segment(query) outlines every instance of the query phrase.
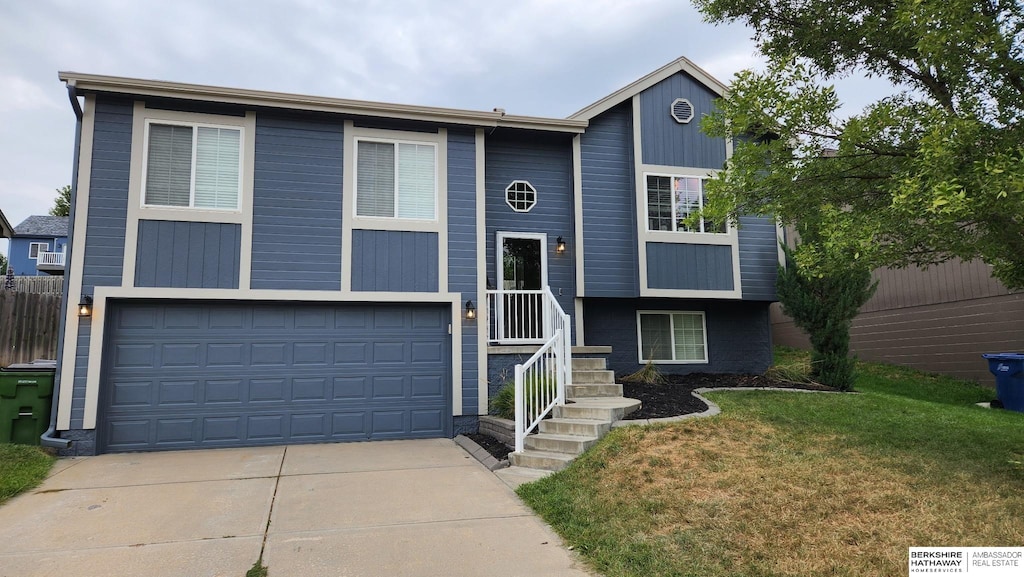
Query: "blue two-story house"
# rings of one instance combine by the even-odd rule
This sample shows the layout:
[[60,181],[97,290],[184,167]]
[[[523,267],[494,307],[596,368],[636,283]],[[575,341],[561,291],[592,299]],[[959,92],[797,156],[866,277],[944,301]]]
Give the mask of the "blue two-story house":
[[45,215],[32,215],[14,227],[14,233],[9,243],[8,262],[15,275],[28,276],[63,275],[65,271],[65,252],[68,239],[69,218]]
[[730,143],[701,134],[698,123],[726,88],[687,60],[681,58],[565,119],[391,104],[61,72],[79,120],[65,319],[56,398],[56,435],[74,441],[71,453],[240,446],[279,443],[441,437],[474,430],[510,363],[534,351],[549,331],[540,309],[555,305],[569,315],[575,353],[605,356],[616,373],[634,372],[650,359],[665,372],[761,372],[771,363],[768,309],[773,295],[778,235],[773,221],[746,218],[738,229],[724,223],[687,224],[683,218],[703,204],[703,184],[730,155]]

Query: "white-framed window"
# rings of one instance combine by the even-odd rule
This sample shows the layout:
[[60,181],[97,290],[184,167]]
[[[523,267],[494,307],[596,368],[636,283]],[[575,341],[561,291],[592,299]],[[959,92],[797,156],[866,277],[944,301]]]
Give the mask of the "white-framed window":
[[40,252],[47,252],[49,249],[49,244],[45,242],[31,242],[29,245],[29,259],[37,259]]
[[356,217],[436,220],[437,207],[437,147],[435,143],[357,138],[355,178],[356,188]]
[[706,197],[703,184],[704,177],[655,174],[645,174],[647,203],[647,222],[649,231],[663,231],[724,234],[729,231],[724,223],[713,223],[707,220],[700,221],[696,227],[687,226],[684,219],[703,208]]
[[673,311],[637,311],[637,322],[639,353],[639,363],[645,363],[649,361],[667,363],[708,363],[705,314],[701,312]]
[[242,153],[243,130],[237,127],[155,120],[146,120],[142,205],[152,207],[167,207],[238,211],[241,193]]
[[528,212],[535,206],[537,199],[537,191],[528,181],[520,180],[515,180],[505,189],[506,195],[506,204],[516,212]]

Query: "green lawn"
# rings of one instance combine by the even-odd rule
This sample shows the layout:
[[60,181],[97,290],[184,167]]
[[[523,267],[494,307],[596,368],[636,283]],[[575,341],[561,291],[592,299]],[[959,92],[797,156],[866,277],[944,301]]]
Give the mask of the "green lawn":
[[[763,392],[724,392],[708,394],[724,411],[716,417],[645,428],[633,427],[615,430],[565,471],[519,489],[519,493],[596,569],[607,576],[816,576],[821,575],[884,576],[905,574],[909,546],[1020,546],[1024,538],[1024,414],[978,408],[974,403],[991,400],[993,389],[888,365],[860,364],[855,394]],[[802,352],[782,351],[777,360],[784,363],[801,358]]]
[[0,505],[20,493],[36,486],[44,479],[55,461],[54,457],[46,453],[38,447],[33,446],[10,444],[0,444]]

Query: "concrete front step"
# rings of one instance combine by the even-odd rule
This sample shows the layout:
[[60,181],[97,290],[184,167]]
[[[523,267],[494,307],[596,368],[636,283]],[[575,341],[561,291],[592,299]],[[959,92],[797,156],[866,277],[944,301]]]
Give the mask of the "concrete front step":
[[623,390],[621,384],[574,384],[566,387],[566,394],[569,399],[574,399],[580,397],[623,397]]
[[594,436],[570,435],[546,433],[529,434],[524,440],[524,448],[529,449],[557,453],[564,453],[573,456],[579,455],[598,442],[598,437]]
[[615,384],[615,379],[614,372],[609,370],[580,370],[574,369],[572,372],[572,379],[574,384]]
[[539,425],[539,432],[546,433],[564,435],[577,435],[600,438],[610,431],[611,425],[609,422],[599,420],[583,419],[549,418],[541,421]]
[[639,400],[622,397],[582,397],[574,399],[572,403],[561,406],[556,406],[553,411],[555,418],[590,419],[606,421],[610,423],[621,419],[626,415],[640,408],[641,404]]
[[602,358],[572,358],[572,370],[604,370],[607,368],[606,359]]
[[563,453],[550,452],[528,449],[521,452],[514,452],[509,454],[510,463],[512,466],[555,471],[559,471],[565,468],[572,460],[576,456]]

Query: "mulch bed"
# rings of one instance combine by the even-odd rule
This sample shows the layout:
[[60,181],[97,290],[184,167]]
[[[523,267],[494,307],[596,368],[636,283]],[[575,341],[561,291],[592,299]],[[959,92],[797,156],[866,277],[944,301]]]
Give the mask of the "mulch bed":
[[464,435],[475,442],[481,447],[487,451],[499,461],[507,459],[508,454],[512,452],[512,448],[497,440],[490,436],[477,433]]
[[[762,375],[692,373],[685,375],[664,375],[666,382],[662,384],[626,383],[619,377],[616,381],[623,384],[623,395],[628,398],[639,399],[642,404],[641,408],[624,418],[627,420],[671,417],[706,411],[707,405],[692,395],[693,390],[701,388],[784,388],[829,391],[836,390],[822,385],[800,384],[777,381]],[[504,460],[511,451],[509,447],[489,436],[480,434],[466,435],[499,460]]]
[[762,375],[693,373],[685,375],[664,375],[666,383],[662,384],[629,383],[623,382],[621,376],[617,381],[623,383],[623,395],[628,398],[639,399],[642,403],[642,407],[624,418],[630,420],[671,417],[702,412],[708,409],[706,404],[692,395],[693,390],[701,388],[789,388],[830,391],[835,389],[819,385],[788,383],[771,379]]

